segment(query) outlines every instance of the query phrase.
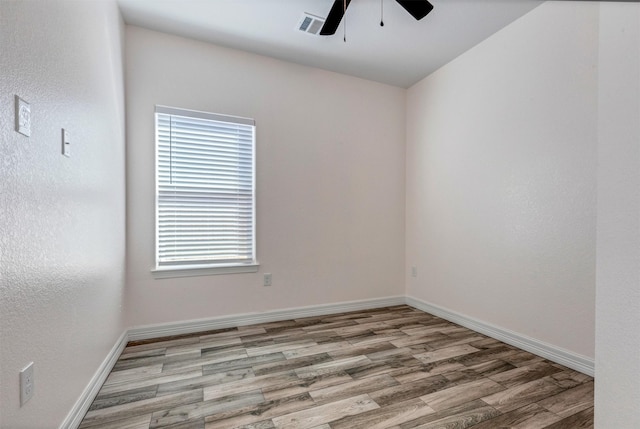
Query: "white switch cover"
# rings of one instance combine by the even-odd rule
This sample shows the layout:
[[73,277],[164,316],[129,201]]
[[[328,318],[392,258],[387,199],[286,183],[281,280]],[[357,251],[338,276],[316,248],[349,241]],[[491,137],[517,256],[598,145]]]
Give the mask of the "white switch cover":
[[71,157],[70,144],[70,138],[68,130],[62,129],[62,154],[67,157]]
[[16,95],[15,98],[15,121],[16,131],[28,137],[30,136],[31,132],[31,126],[30,105],[25,101]]

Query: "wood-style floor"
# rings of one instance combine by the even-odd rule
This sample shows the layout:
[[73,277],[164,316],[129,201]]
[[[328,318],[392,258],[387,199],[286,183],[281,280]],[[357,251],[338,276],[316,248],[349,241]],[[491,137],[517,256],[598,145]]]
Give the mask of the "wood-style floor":
[[179,429],[295,429],[470,428],[479,429],[520,428],[573,429],[593,427],[593,378],[407,306],[387,308],[278,322],[128,344],[82,422],[81,428],[122,429],[164,428]]

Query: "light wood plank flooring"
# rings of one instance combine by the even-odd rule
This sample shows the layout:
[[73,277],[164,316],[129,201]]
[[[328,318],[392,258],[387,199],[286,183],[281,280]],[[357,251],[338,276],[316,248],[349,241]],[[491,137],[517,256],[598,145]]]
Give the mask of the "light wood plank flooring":
[[128,344],[82,422],[81,429],[232,429],[359,429],[466,428],[573,429],[593,427],[593,378],[407,306],[387,308],[278,322]]

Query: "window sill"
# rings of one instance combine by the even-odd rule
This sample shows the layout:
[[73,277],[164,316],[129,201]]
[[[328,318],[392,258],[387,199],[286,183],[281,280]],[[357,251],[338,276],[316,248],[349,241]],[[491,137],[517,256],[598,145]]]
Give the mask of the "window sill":
[[257,272],[259,268],[258,262],[251,264],[228,265],[206,266],[192,266],[170,267],[165,267],[152,269],[151,272],[155,279],[161,279],[187,277],[231,274],[246,273],[253,273]]

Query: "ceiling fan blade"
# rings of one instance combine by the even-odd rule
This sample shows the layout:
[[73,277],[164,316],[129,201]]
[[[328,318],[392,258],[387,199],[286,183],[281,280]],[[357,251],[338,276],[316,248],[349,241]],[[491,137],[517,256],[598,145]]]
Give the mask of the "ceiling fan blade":
[[[343,17],[345,10],[345,0],[335,0],[328,15],[322,28],[319,34],[322,35],[334,35]],[[352,0],[346,0],[346,6],[347,8]]]
[[403,8],[417,20],[419,20],[423,18],[433,10],[433,5],[429,1],[425,0],[396,0]]

